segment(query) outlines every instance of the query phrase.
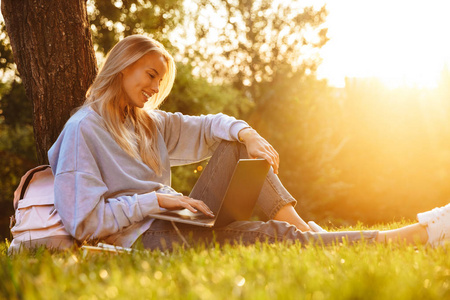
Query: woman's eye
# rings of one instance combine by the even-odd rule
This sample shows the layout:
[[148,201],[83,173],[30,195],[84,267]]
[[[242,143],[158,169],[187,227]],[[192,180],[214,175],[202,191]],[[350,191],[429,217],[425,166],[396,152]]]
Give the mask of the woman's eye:
[[148,73],[148,75],[153,79],[156,77],[152,74]]

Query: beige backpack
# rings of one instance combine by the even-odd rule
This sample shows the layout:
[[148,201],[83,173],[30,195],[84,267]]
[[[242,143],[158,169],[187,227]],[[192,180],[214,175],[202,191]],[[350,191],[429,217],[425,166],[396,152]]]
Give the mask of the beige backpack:
[[28,171],[22,178],[19,185],[14,193],[14,203],[15,215],[11,216],[11,221],[10,228],[13,238],[8,251],[10,254],[19,251],[24,248],[32,248],[44,245],[50,248],[62,249],[70,247],[74,244],[74,240],[65,229],[60,217],[54,206],[54,177],[51,169],[49,165],[42,165]]

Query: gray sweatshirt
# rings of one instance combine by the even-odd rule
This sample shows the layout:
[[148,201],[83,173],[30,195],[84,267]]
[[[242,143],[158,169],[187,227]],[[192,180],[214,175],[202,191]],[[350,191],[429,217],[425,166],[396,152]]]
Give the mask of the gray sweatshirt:
[[[158,141],[163,175],[158,176],[151,168],[128,154],[117,144],[108,131],[101,116],[88,107],[80,110],[69,119],[59,137],[47,154],[55,177],[55,206],[67,231],[79,241],[100,239],[119,246],[130,247],[142,233],[150,227],[153,219],[147,217],[148,213],[160,210],[155,193],[178,193],[170,187],[170,166],[197,162],[210,156],[221,140],[238,141],[238,131],[250,126],[243,121],[222,114],[195,116],[188,116],[178,113],[156,112],[161,121],[158,130]],[[134,130],[130,122],[128,122],[129,130]]]

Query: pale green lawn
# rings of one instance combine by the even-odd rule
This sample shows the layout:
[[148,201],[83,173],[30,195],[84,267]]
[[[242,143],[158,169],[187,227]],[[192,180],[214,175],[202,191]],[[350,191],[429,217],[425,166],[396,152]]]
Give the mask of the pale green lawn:
[[[251,247],[236,246],[184,249],[180,247],[173,252],[143,251],[131,254],[85,253],[80,250],[52,254],[42,248],[35,253],[8,257],[6,253],[7,242],[0,245],[0,298],[13,299],[203,299],[450,299],[450,259],[446,256],[450,246],[435,249],[401,245],[367,245],[363,243],[352,246],[342,244],[328,247],[291,245],[270,245],[263,243]],[[396,224],[380,225],[376,229],[385,229],[400,226]],[[346,229],[360,229],[360,227]]]

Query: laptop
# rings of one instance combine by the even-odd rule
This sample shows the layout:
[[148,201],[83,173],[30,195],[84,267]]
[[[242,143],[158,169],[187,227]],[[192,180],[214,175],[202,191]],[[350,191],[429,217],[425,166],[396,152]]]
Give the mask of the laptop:
[[193,213],[187,209],[162,211],[157,213],[152,213],[148,215],[153,218],[182,223],[206,227],[223,227],[235,221],[240,221],[249,220],[251,216],[266,177],[269,170],[270,166],[264,159],[240,159],[237,163],[234,171],[225,193],[217,210],[212,209],[215,216],[214,218],[207,216],[200,212]]

